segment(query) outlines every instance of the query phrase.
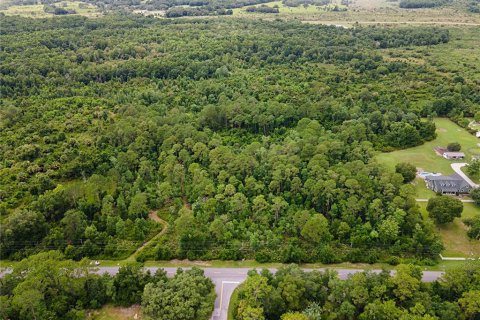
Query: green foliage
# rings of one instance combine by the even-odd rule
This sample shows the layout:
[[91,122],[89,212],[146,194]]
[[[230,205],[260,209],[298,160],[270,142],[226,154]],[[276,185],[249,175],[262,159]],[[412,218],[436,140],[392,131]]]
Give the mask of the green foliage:
[[214,286],[212,281],[204,276],[203,270],[196,268],[186,271],[178,270],[176,275],[171,279],[164,279],[155,283],[149,283],[145,288],[142,299],[142,311],[147,319],[170,320],[170,319],[189,320],[205,320],[210,319],[216,295],[214,290]]
[[[414,146],[435,138],[435,124],[424,117],[438,111],[473,116],[472,105],[478,100],[476,88],[466,80],[461,91],[425,67],[384,59],[382,48],[415,47],[449,42],[449,30],[438,28],[340,28],[279,21],[274,22],[226,19],[204,20],[163,20],[119,13],[95,19],[71,16],[37,21],[12,16],[2,18],[1,101],[0,160],[1,209],[6,224],[19,206],[45,219],[48,229],[34,230],[34,245],[23,231],[14,231],[2,256],[19,259],[38,249],[56,248],[76,260],[86,256],[117,258],[127,256],[158,231],[158,223],[147,220],[148,210],[161,208],[169,213],[170,232],[139,259],[232,259],[255,258],[263,261],[334,262],[351,260],[373,262],[393,256],[436,257],[441,246],[430,225],[422,218],[411,194],[402,191],[402,177],[378,166],[372,159],[376,151]],[[420,108],[416,96],[399,88],[398,83],[426,83],[417,93],[433,101]],[[223,2],[223,8],[252,2]],[[163,3],[165,10],[186,3]],[[97,6],[108,8],[113,4],[98,1]]]
[[416,176],[416,171],[417,171],[415,166],[409,163],[398,163],[395,167],[395,171],[400,174],[402,175],[404,183],[408,183],[414,180]]
[[385,271],[380,273],[364,272],[351,275],[345,280],[340,280],[335,272],[328,270],[324,272],[315,271],[305,272],[294,266],[279,269],[274,276],[265,270],[260,273],[253,272],[239,288],[238,300],[234,306],[234,319],[297,319],[301,320],[306,319],[383,319],[387,320],[408,319],[432,320],[437,319],[474,319],[479,313],[478,297],[480,285],[480,269],[477,261],[463,267],[447,271],[442,278],[432,283],[421,283],[422,273],[420,268],[412,265],[399,265],[394,276]]
[[331,0],[282,0],[282,2],[285,6],[290,7],[297,7],[301,5],[304,6],[312,5],[315,6],[322,6],[327,5],[331,3]]
[[480,160],[474,160],[466,166],[466,169],[467,173],[473,177],[478,177],[480,174]]
[[110,276],[101,276],[90,271],[86,262],[78,263],[64,259],[61,253],[53,250],[35,255],[23,260],[16,265],[11,274],[2,275],[1,287],[2,307],[6,319],[82,319],[83,309],[97,308],[108,301],[107,288],[111,280]]
[[401,0],[399,4],[400,8],[412,9],[413,8],[430,8],[444,5],[445,4],[450,2],[452,0]]
[[452,197],[446,196],[435,196],[437,197],[430,198],[427,205],[427,210],[431,218],[438,224],[444,224],[452,222],[456,217],[460,217],[463,210],[463,203],[458,199]]
[[328,220],[321,214],[316,214],[308,220],[305,224],[301,231],[301,235],[307,240],[313,242],[314,244],[318,244],[322,242],[327,242],[332,239],[329,230]]
[[146,271],[138,264],[131,264],[120,268],[117,274],[113,277],[107,274],[99,275],[85,259],[79,263],[66,259],[59,251],[48,251],[29,257],[16,264],[11,273],[3,274],[0,283],[0,301],[2,306],[0,313],[4,319],[85,319],[85,309],[96,309],[107,303],[112,302],[117,305],[128,306],[142,302],[144,315],[156,319],[209,319],[212,312],[215,298],[214,286],[211,280],[205,277],[202,270],[194,268],[185,272],[179,270],[174,278],[168,279],[165,272],[161,268],[153,275]]
[[472,198],[475,202],[475,204],[480,206],[480,188],[473,188],[470,192],[471,199]]
[[480,216],[476,216],[476,217],[464,219],[464,222],[469,228],[467,232],[468,237],[475,240],[480,240]]
[[140,303],[143,290],[145,286],[149,281],[149,275],[143,273],[141,265],[137,264],[132,264],[125,266],[121,267],[117,275],[114,280],[113,285],[113,293],[112,295],[114,303],[118,305],[127,306]]
[[460,144],[456,142],[451,142],[453,143],[449,143],[447,147],[448,151],[453,152],[457,152],[461,150],[461,146]]

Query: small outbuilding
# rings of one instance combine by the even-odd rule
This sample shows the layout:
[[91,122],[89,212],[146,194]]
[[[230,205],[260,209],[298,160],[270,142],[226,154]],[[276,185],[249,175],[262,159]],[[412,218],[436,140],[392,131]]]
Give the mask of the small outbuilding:
[[462,152],[451,152],[447,151],[442,154],[442,156],[446,159],[452,160],[457,159],[463,159],[465,158],[465,154]]

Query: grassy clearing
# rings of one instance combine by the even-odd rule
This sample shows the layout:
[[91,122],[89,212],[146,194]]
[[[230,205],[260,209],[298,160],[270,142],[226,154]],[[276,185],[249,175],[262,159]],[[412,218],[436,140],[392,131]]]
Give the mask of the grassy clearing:
[[[6,15],[18,15],[26,17],[43,18],[48,17],[52,17],[55,15],[44,12],[44,5],[40,4],[34,5],[9,6],[7,9],[0,10],[0,12]],[[89,17],[95,17],[101,14],[96,6],[87,3],[76,1],[62,1],[64,2],[55,3],[55,6],[69,10],[74,9],[77,15],[81,15]]]
[[[480,149],[477,145],[478,139],[448,119],[442,118],[435,118],[435,122],[437,129],[437,137],[434,141],[427,142],[420,146],[403,150],[379,154],[376,158],[380,164],[384,164],[389,168],[394,169],[395,165],[400,162],[408,162],[426,171],[433,172],[439,172],[445,175],[455,173],[450,165],[455,162],[461,162],[470,161],[472,154],[480,154]],[[434,147],[440,146],[445,147],[451,142],[459,142],[466,157],[465,161],[451,161],[437,155],[434,151]]]
[[279,9],[279,14],[268,14],[252,13],[246,12],[246,8],[251,6],[233,9],[233,16],[247,16],[269,17],[291,15],[300,14],[311,14],[331,11],[335,6],[341,9],[346,9],[346,6],[339,4],[334,1],[330,4],[323,6],[315,6],[311,5],[307,6],[289,7],[284,5],[281,1],[274,1],[263,4],[269,7],[277,6]]
[[[480,241],[470,240],[466,234],[467,227],[463,224],[462,219],[480,215],[480,209],[472,203],[464,203],[464,210],[461,218],[456,218],[453,222],[441,227],[437,227],[437,231],[441,236],[443,240],[445,249],[442,255],[452,257],[474,257],[478,258],[480,255]],[[427,203],[419,203],[422,213],[426,216],[428,215],[426,208]]]
[[[480,154],[480,149],[477,144],[478,139],[448,119],[440,118],[436,118],[435,123],[437,127],[437,138],[433,141],[427,142],[420,146],[412,148],[386,153],[379,154],[376,158],[378,162],[385,165],[393,171],[395,166],[398,162],[408,162],[423,170],[430,172],[438,172],[447,175],[454,173],[450,163],[470,161],[472,154]],[[437,146],[446,146],[451,142],[459,142],[462,146],[462,150],[466,155],[466,160],[456,161],[447,160],[437,155],[433,149]],[[413,184],[415,186],[416,192],[418,198],[429,198],[434,196],[434,192],[426,188],[425,182],[421,178],[416,178]],[[480,209],[476,209],[478,210],[480,214]]]
[[141,313],[139,305],[136,305],[124,308],[125,307],[118,307],[111,305],[104,305],[101,309],[97,310],[89,311],[87,316],[87,320],[131,320],[135,319],[140,320],[142,319]]
[[[447,160],[435,154],[433,150],[434,146],[445,146],[449,143],[455,141],[460,143],[468,161],[472,154],[480,153],[480,150],[477,145],[478,139],[454,123],[447,119],[437,118],[435,121],[437,128],[437,138],[418,147],[388,153],[384,153],[377,156],[378,162],[385,165],[393,170],[395,166],[398,162],[408,162],[426,171],[433,172],[439,172],[446,175],[450,174],[454,172],[450,165],[453,161]],[[461,220],[458,218],[446,226],[438,227],[437,230],[444,242],[445,248],[443,255],[448,256],[469,257],[472,255],[480,256],[480,241],[470,240],[466,234],[466,227]],[[417,177],[413,183],[415,187],[417,198],[429,199],[436,194],[425,187],[425,182]],[[464,203],[464,211],[461,219],[480,214],[480,208],[471,203]],[[427,216],[426,207],[427,203],[419,203],[421,209],[424,215]]]
[[53,15],[45,13],[43,9],[44,5],[24,5],[22,6],[11,6],[6,9],[0,11],[6,15],[18,15],[26,17],[34,17],[41,18],[51,16]]
[[[480,25],[480,15],[468,12],[464,1],[451,5],[436,8],[414,9],[400,9],[398,3],[385,0],[353,0],[347,8],[347,11],[338,12],[319,9],[317,7],[297,8],[289,10],[280,8],[280,13],[275,15],[245,14],[244,7],[233,12],[238,15],[243,12],[243,16],[268,19],[272,19],[277,17],[283,19],[296,19],[305,22],[351,26],[357,23],[362,24],[406,24],[421,25],[425,24],[448,25]],[[333,1],[333,5],[337,4],[341,8],[340,1]],[[267,4],[270,6],[279,2],[278,1]]]

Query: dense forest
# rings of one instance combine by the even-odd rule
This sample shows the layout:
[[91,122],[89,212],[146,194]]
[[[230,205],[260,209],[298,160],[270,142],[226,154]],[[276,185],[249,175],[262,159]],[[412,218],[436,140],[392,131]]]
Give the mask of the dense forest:
[[147,216],[154,209],[170,226],[161,241],[141,254],[140,259],[231,259],[254,258],[260,261],[302,262],[383,261],[396,264],[405,259],[431,263],[443,247],[430,219],[423,218],[414,199],[414,187],[404,183],[404,177],[379,166],[374,159],[376,152],[411,147],[435,138],[435,126],[430,116],[448,116],[457,121],[474,114],[480,101],[479,86],[462,78],[434,72],[426,66],[383,57],[386,48],[408,47],[421,50],[450,41],[448,29],[423,27],[394,29],[373,27],[340,28],[279,21],[271,22],[227,19],[201,20],[162,20],[134,15],[110,15],[102,18],[64,17],[33,19],[2,16],[0,64],[0,141],[0,206],[1,222],[0,257],[17,260],[42,250],[60,250],[69,258],[127,256],[162,228]]
[[253,270],[238,290],[238,298],[232,307],[235,320],[255,319],[260,320],[310,320],[333,319],[352,319],[369,320],[373,319],[392,320],[425,320],[478,319],[480,312],[479,304],[480,298],[480,268],[477,262],[470,265],[449,271],[440,279],[432,283],[421,283],[422,273],[420,268],[412,265],[401,265],[397,267],[394,277],[387,272],[376,273],[370,272],[357,273],[344,280],[339,280],[337,274],[333,271],[320,272],[320,271],[305,272],[295,266],[286,267],[273,274],[266,270],[259,272]]

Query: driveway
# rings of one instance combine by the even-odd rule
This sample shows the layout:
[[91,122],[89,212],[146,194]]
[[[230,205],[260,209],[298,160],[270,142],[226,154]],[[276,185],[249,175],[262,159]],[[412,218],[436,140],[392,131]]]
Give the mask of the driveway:
[[474,183],[461,169],[463,167],[467,165],[467,163],[452,163],[451,166],[454,171],[458,174],[468,183],[474,188],[478,188],[479,186],[479,185]]

